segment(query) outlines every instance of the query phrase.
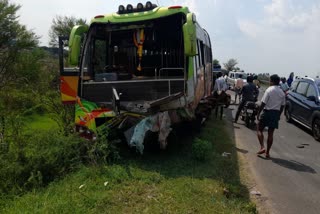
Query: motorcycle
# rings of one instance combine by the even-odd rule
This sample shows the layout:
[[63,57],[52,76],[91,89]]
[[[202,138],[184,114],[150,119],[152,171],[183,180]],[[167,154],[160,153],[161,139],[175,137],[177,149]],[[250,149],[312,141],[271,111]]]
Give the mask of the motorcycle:
[[240,114],[241,118],[245,123],[246,127],[250,128],[254,126],[255,125],[255,121],[258,111],[258,106],[255,102],[251,101],[247,101],[244,106]]

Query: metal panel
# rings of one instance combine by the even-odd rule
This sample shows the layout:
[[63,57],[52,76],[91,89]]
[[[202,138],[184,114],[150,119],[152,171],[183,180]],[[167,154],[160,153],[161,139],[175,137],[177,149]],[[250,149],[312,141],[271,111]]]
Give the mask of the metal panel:
[[162,98],[174,93],[183,92],[184,88],[184,80],[171,79],[160,81],[156,80],[152,81],[139,81],[103,82],[92,82],[87,84],[83,84],[83,98],[90,101],[97,102],[111,102],[112,98],[112,88],[115,88],[120,95],[120,101],[150,101]]

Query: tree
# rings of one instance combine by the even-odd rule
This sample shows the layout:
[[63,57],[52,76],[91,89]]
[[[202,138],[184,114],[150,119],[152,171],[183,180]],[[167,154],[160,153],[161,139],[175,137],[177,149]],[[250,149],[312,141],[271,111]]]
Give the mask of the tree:
[[213,62],[213,69],[216,70],[220,70],[221,68],[221,66],[218,60],[216,59],[214,59]]
[[27,30],[25,26],[20,24],[18,20],[19,17],[16,14],[20,7],[19,5],[9,3],[8,0],[0,0],[0,64],[0,90],[14,80],[16,81],[18,79],[16,66],[23,51],[35,47],[38,43],[38,37],[31,31]]
[[232,58],[233,59],[229,59],[227,63],[223,63],[225,69],[229,71],[230,71],[234,70],[236,65],[238,64],[237,60]]
[[49,45],[52,47],[58,47],[58,37],[61,36],[69,36],[72,29],[75,25],[82,25],[86,24],[86,20],[81,18],[79,19],[72,16],[71,17],[65,16],[57,16],[53,19],[52,24],[49,33],[49,39],[50,37]]
[[219,60],[215,59],[213,61],[213,66],[220,66],[220,64]]

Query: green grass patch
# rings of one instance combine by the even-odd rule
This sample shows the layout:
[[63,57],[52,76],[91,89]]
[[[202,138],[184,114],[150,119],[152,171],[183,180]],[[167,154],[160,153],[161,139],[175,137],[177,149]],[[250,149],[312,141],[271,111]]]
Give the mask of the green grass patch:
[[25,122],[25,127],[26,131],[46,131],[52,129],[57,129],[58,127],[57,123],[46,114],[32,114],[23,118],[24,124]]
[[[238,164],[234,144],[226,129],[224,121],[212,119],[205,124],[200,133],[194,133],[190,127],[185,127],[171,135],[168,150],[162,151],[148,149],[143,156],[126,151],[122,153],[122,160],[112,165],[101,165],[94,167],[83,167],[75,173],[70,174],[62,180],[53,182],[46,188],[33,191],[6,203],[1,212],[6,213],[256,213],[255,205],[250,202],[247,188],[240,183]],[[205,159],[194,159],[192,142],[196,138],[211,143],[209,154]],[[222,157],[223,152],[231,152],[231,157]]]

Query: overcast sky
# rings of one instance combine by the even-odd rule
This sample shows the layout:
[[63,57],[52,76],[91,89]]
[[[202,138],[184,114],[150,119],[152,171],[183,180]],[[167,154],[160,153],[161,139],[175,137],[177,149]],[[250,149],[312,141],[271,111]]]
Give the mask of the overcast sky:
[[[298,75],[307,75],[311,76],[320,75],[320,0],[198,0],[155,0],[152,2],[162,6],[179,5],[188,6],[197,16],[200,25],[208,31],[212,39],[214,57],[223,63],[232,58],[237,59],[239,68],[251,73],[276,73],[282,76],[288,76],[291,71]],[[103,0],[89,0],[84,1],[76,0],[10,0],[22,6],[19,12],[21,22],[40,36],[42,45],[48,45],[48,32],[55,15],[72,16],[89,20],[95,15],[104,14],[116,11],[119,4],[125,5],[129,3],[135,5],[139,2],[145,3],[145,1]]]

